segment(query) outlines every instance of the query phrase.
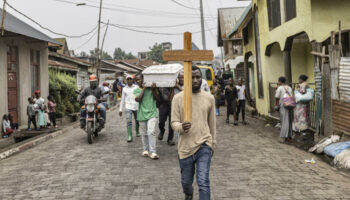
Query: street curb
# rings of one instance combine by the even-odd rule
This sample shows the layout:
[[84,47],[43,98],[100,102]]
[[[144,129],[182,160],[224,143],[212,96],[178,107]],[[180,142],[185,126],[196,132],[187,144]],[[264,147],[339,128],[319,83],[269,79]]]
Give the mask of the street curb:
[[[29,141],[21,145],[5,151],[0,153],[0,161],[5,159],[11,156],[19,153],[36,146],[49,140],[65,133],[69,131],[79,127],[79,122],[76,122],[63,129],[62,130],[47,134],[48,135],[42,136],[37,136],[39,137],[31,141]],[[119,103],[117,103],[117,105],[112,107],[111,109],[107,110],[107,112],[115,111],[119,106]]]
[[65,133],[68,132],[68,131],[78,127],[80,125],[77,123],[75,123],[71,125],[70,126],[63,129],[62,130],[51,133],[44,136],[39,136],[38,138],[20,145],[20,146],[10,149],[1,153],[0,154],[0,161],[18,153],[22,152],[26,150],[36,146],[49,140]]

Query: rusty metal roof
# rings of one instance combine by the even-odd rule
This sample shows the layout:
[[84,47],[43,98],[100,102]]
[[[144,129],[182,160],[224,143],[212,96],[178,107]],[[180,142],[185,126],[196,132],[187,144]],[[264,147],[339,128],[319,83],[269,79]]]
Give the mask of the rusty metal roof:
[[223,44],[223,40],[228,39],[230,33],[236,24],[238,20],[244,11],[245,11],[246,7],[233,7],[229,8],[219,8],[218,11],[218,46],[222,46]]
[[234,26],[232,30],[231,28],[231,32],[228,35],[228,37],[230,37],[237,32],[240,26],[241,26],[245,19],[248,15],[252,8],[252,4],[250,4],[250,5],[246,7],[244,11]]

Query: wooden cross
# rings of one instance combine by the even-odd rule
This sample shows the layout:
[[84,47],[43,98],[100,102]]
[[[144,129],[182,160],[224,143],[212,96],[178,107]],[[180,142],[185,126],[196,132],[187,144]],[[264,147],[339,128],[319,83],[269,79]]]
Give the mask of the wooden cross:
[[163,61],[184,61],[184,122],[192,122],[192,61],[212,61],[214,57],[213,51],[207,50],[192,50],[192,34],[189,32],[184,32],[184,50],[168,51],[163,51]]

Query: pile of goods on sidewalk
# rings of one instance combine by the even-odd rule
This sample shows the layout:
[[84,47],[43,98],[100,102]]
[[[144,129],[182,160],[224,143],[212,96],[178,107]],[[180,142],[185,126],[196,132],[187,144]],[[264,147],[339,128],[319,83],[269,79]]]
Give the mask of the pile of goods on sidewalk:
[[350,169],[350,141],[340,142],[339,142],[341,138],[339,135],[333,135],[323,139],[317,144],[313,147],[309,149],[309,152],[313,152],[318,154],[322,154],[323,153],[332,158],[334,158],[333,163],[337,166],[341,168],[343,168]]

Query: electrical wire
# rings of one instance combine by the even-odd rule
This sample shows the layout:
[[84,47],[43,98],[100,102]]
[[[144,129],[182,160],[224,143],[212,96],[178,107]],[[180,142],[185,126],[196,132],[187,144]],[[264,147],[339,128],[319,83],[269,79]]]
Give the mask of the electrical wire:
[[[75,52],[77,50],[84,46],[91,41],[98,32],[98,30],[96,30],[93,35],[89,38],[88,39],[88,40],[83,43],[79,46],[74,49]],[[107,25],[103,25],[101,28],[101,29],[105,27]]]
[[185,5],[184,4],[179,2],[175,0],[171,0],[172,2],[185,8],[191,9],[194,10],[199,10],[199,8],[190,7]]
[[[207,0],[203,0],[206,2],[209,12],[210,15],[213,16],[211,12],[209,4]],[[213,39],[215,40],[218,38],[216,38],[214,33],[210,30],[210,33]],[[207,28],[209,27],[207,21],[205,21],[205,26],[206,24]]]
[[[178,18],[196,18],[196,16],[192,14],[186,13],[178,13],[155,10],[151,10],[141,9],[136,8],[128,7],[128,9],[114,8],[103,6],[102,9],[106,10],[122,12],[123,13],[137,15],[141,15],[155,17],[159,17]],[[55,1],[69,4],[76,5],[76,3],[66,0],[53,0]],[[95,8],[99,8],[99,6],[95,5],[85,4],[84,6]],[[209,16],[205,16],[205,18],[212,18]]]
[[[216,38],[212,32],[212,30],[215,28],[210,29],[208,25],[206,20],[204,20],[204,22],[208,29],[210,33],[214,40],[216,40]],[[200,12],[199,14],[197,10],[195,10],[196,16],[197,14],[200,18]],[[190,2],[193,7],[193,4],[190,0]],[[207,2],[206,0],[206,2],[209,9],[209,6]]]
[[37,25],[41,28],[48,31],[53,34],[63,36],[67,38],[81,38],[85,36],[89,35],[97,29],[97,25],[91,30],[89,32],[79,35],[74,36],[68,35],[62,33],[58,33],[46,27],[45,27],[36,21],[25,14],[21,12],[15,8],[6,1],[6,5],[19,14],[23,16],[32,22]]
[[188,23],[173,25],[165,25],[161,26],[163,25],[157,26],[144,26],[130,25],[114,24],[115,25],[124,27],[135,28],[171,28],[184,26],[189,25],[195,24],[199,24],[201,22],[190,22],[192,23]]
[[[120,26],[113,24],[109,24],[109,25],[114,27],[117,28],[131,31],[135,32],[151,34],[158,35],[170,35],[168,36],[175,35],[183,35],[183,33],[164,33],[149,31],[135,29],[126,27]],[[196,32],[192,32],[192,34],[196,34],[201,32],[202,31],[198,31]],[[101,23],[106,25],[108,23],[102,22]],[[206,30],[207,31],[214,29],[215,29],[217,28],[214,28]]]

